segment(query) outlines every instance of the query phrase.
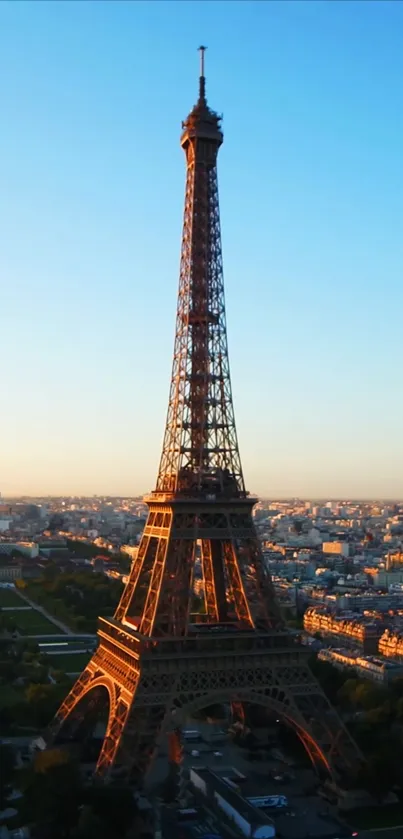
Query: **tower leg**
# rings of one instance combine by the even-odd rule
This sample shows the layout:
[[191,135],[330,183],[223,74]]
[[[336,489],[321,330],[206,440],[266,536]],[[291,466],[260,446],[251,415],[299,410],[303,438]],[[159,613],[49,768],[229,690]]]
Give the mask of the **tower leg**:
[[238,701],[233,701],[231,704],[231,709],[232,723],[240,723],[243,727],[245,723],[245,715],[244,706],[242,702]]
[[108,726],[96,767],[96,774],[102,777],[108,774],[114,764],[121,741],[122,734],[128,718],[130,710],[130,705],[123,701],[119,700],[114,710],[113,715],[110,715]]

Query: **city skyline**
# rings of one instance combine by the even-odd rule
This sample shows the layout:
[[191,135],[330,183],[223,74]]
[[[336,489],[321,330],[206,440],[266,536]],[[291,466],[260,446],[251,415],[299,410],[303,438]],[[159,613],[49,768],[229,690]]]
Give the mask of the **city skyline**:
[[[267,4],[201,3],[61,4],[57,8],[40,3],[1,7],[0,64],[7,82],[4,107],[6,129],[0,142],[4,188],[0,204],[5,243],[0,269],[7,280],[0,317],[3,342],[3,392],[8,395],[0,420],[2,473],[0,489],[3,495],[137,495],[154,487],[160,454],[171,361],[185,173],[179,145],[180,122],[197,98],[197,43],[207,41],[207,93],[211,107],[224,112],[224,147],[219,160],[224,266],[235,411],[247,488],[267,497],[396,498],[403,497],[403,450],[399,436],[403,396],[398,384],[402,355],[401,310],[402,125],[397,106],[401,92],[403,10],[391,4]],[[225,39],[229,7],[235,20],[232,44]],[[252,46],[242,43],[247,24],[254,26]],[[247,81],[246,66],[253,75],[253,87]]]

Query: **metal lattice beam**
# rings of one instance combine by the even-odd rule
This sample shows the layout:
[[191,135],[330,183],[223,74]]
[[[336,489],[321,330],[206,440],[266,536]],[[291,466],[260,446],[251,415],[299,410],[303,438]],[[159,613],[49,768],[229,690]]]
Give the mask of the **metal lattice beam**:
[[224,491],[226,487],[245,495],[245,490],[237,439],[232,397],[227,343],[217,173],[217,153],[222,141],[219,117],[207,107],[205,101],[200,100],[184,124],[182,143],[186,156],[187,174],[174,356],[167,419],[157,485],[158,491],[187,493],[215,486]]

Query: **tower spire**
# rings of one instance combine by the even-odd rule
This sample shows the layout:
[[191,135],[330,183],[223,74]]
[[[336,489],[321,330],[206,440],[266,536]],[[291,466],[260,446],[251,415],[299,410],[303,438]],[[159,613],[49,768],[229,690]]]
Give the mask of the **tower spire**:
[[200,65],[199,88],[199,103],[206,104],[205,83],[205,72],[204,74],[205,66],[205,52],[207,48],[206,46],[200,46],[198,49],[200,56]]

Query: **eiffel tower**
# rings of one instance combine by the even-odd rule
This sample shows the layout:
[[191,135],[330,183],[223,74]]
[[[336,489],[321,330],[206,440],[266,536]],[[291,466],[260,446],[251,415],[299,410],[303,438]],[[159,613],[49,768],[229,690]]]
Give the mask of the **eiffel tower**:
[[[230,703],[241,709],[246,702],[265,706],[294,729],[316,767],[335,778],[358,763],[359,751],[309,669],[306,652],[285,628],[251,515],[256,500],[245,489],[236,433],[227,346],[216,156],[223,141],[220,116],[207,105],[204,69],[204,47],[200,47],[201,65],[198,102],[182,125],[181,144],[186,156],[186,187],[174,353],[167,419],[156,489],[146,499],[149,511],[139,550],[113,618],[99,618],[97,650],[64,701],[43,738],[50,747],[66,730],[78,732],[103,704],[108,714],[107,727],[95,772],[105,778],[118,766],[134,780],[142,782],[162,734],[178,731],[190,714],[215,703]],[[191,611],[196,573],[203,581],[205,613],[194,618]]]

